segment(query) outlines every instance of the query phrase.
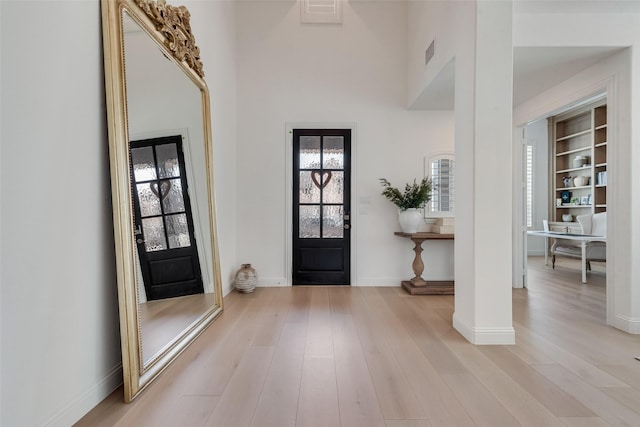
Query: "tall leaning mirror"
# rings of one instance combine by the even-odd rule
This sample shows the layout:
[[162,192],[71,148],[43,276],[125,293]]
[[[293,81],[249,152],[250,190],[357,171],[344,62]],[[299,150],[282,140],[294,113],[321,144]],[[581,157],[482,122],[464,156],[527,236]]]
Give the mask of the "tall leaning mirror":
[[102,0],[104,54],[114,226],[122,350],[125,401],[130,402],[222,312],[222,298],[213,191],[213,165],[210,123],[209,95],[197,47],[192,33],[187,9],[149,0]]

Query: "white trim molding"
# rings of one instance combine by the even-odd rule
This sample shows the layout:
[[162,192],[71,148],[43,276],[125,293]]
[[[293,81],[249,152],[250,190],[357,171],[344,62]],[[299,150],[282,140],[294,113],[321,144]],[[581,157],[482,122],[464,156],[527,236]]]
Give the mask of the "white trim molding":
[[284,287],[291,286],[291,280],[284,277],[260,277],[259,275],[258,280],[257,287]]
[[80,419],[92,409],[100,403],[123,383],[122,364],[118,364],[101,380],[45,422],[42,426],[61,427],[72,425]]
[[616,315],[615,322],[614,326],[619,329],[628,333],[633,334],[640,334],[640,318],[633,318],[623,315]]
[[[357,169],[357,127],[355,122],[321,122],[317,123],[309,122],[285,122],[285,210],[286,214],[284,215],[285,223],[285,280],[283,285],[274,285],[277,286],[292,286],[292,226],[293,218],[292,214],[293,204],[292,186],[293,180],[292,172],[293,166],[293,129],[338,129],[351,130],[351,213],[353,218],[354,206],[354,201],[359,199],[356,185]],[[357,221],[351,221],[350,270],[351,271],[350,280],[351,286],[357,286],[357,279],[356,274],[357,270],[356,259],[358,227]]]
[[471,343],[475,345],[515,345],[515,331],[513,327],[474,327],[461,322],[454,311],[453,320],[453,325],[456,330]]

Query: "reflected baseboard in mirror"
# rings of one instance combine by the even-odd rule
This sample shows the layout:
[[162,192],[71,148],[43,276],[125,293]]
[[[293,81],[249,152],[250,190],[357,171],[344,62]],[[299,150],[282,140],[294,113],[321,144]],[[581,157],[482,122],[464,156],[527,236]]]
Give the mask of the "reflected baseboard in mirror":
[[[213,169],[210,122],[202,118],[210,117],[209,97],[198,49],[191,31],[188,9],[144,0],[102,0],[103,32],[110,161],[123,364],[125,400],[130,402],[222,312],[222,295],[213,192]],[[186,283],[187,291],[167,290],[177,282]],[[184,251],[193,254],[185,258]]]

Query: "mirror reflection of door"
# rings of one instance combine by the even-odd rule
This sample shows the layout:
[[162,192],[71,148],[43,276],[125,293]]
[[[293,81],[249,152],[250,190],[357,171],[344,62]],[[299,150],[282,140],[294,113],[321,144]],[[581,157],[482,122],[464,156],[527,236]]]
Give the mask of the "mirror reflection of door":
[[293,285],[350,285],[350,178],[351,170],[350,161],[351,131],[343,129],[295,129],[293,133],[293,261]]
[[135,141],[131,141],[131,161],[136,243],[146,296],[149,301],[167,298],[203,293],[203,284],[194,234],[194,229],[185,173],[185,164],[182,146],[182,137],[174,136]]

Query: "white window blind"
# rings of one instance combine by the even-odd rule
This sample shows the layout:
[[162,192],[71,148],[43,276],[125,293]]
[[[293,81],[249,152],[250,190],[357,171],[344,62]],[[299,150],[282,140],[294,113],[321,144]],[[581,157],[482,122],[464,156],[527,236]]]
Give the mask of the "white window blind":
[[533,227],[533,145],[526,145],[526,163],[525,165],[526,169],[525,173],[526,173],[526,222],[528,228]]

